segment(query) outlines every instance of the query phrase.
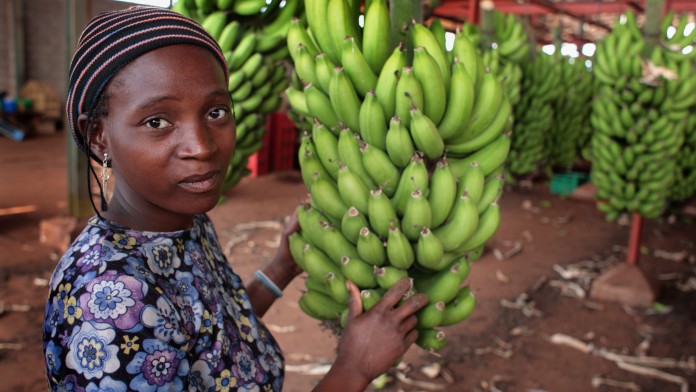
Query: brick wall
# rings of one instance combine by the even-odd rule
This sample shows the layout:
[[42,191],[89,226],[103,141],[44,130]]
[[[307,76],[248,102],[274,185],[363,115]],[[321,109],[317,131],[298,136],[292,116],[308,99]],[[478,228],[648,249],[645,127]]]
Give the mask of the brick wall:
[[[68,59],[66,52],[66,0],[24,0],[25,32],[26,80],[38,80],[51,84],[58,92],[60,96],[65,96],[67,85]],[[109,0],[88,0],[86,3],[88,19],[106,10],[121,9],[129,6],[131,4]]]
[[10,20],[10,16],[8,15],[10,8],[9,2],[2,2],[0,5],[0,37],[5,37],[0,40],[0,75],[4,75],[0,79],[0,91],[10,92],[14,87],[12,81],[14,77],[11,73],[11,60],[10,56],[11,52],[10,42],[11,33],[9,28]]

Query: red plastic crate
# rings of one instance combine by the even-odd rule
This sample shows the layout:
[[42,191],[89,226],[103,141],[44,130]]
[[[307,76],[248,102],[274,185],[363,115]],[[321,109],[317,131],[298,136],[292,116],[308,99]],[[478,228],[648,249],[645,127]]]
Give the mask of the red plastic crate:
[[266,131],[263,137],[262,147],[255,153],[250,156],[248,162],[247,167],[251,172],[248,176],[256,177],[270,172],[270,155],[271,148],[270,146],[272,138],[269,129],[268,124],[266,124]]
[[296,156],[295,152],[297,131],[294,123],[288,117],[285,113],[276,113],[269,116],[267,123],[270,127],[271,141],[270,140],[271,154],[271,171],[276,171],[289,170],[293,169]]

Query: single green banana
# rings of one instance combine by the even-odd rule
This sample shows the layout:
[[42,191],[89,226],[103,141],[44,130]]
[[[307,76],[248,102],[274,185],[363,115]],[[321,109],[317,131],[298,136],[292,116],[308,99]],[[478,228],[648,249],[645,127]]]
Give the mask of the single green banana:
[[446,344],[446,335],[444,331],[433,329],[423,329],[418,331],[419,333],[416,343],[417,345],[427,351],[432,352],[436,352],[442,349]]
[[443,314],[445,309],[445,303],[441,301],[429,304],[422,308],[415,314],[418,320],[417,328],[422,329],[432,328],[441,324],[443,318]]
[[337,221],[340,221],[348,208],[341,197],[336,186],[329,180],[315,174],[314,182],[311,184],[310,191],[313,201],[323,213]]
[[331,77],[329,89],[329,96],[333,107],[340,121],[347,127],[356,133],[360,132],[359,124],[360,100],[352,83],[342,67],[336,67]]
[[403,269],[398,268],[391,266],[385,266],[379,267],[375,266],[373,272],[376,278],[378,285],[382,288],[386,290],[390,288],[399,281],[403,279],[408,278],[408,271]]
[[503,98],[503,103],[499,112],[487,128],[478,135],[468,140],[461,143],[456,143],[452,142],[447,145],[447,151],[455,154],[472,153],[484,147],[500,136],[502,132],[511,130],[505,128],[510,121],[510,117],[512,113],[512,106],[507,98]]
[[385,121],[390,121],[395,112],[396,102],[396,91],[400,73],[403,68],[407,66],[407,59],[401,44],[393,50],[393,51],[384,64],[380,72],[375,89],[376,96],[382,107],[385,114]]
[[369,189],[374,189],[376,185],[365,169],[362,162],[362,156],[359,145],[360,141],[359,136],[347,128],[341,128],[338,140],[338,154],[340,161],[359,177],[363,184]]
[[326,284],[329,296],[338,303],[344,305],[348,305],[349,295],[345,280],[342,275],[337,275],[333,273],[328,273],[326,277]]
[[402,217],[404,213],[412,192],[418,189],[427,196],[429,193],[429,177],[428,170],[421,155],[418,152],[413,155],[409,164],[404,170],[402,174],[397,188],[393,196],[392,201],[397,212]]
[[387,150],[386,137],[388,129],[387,124],[384,120],[385,116],[382,107],[371,89],[366,95],[359,112],[360,134],[363,140],[367,143],[385,151]]
[[418,150],[423,152],[426,157],[433,160],[442,156],[445,146],[437,127],[433,121],[414,105],[410,111],[410,134]]
[[398,116],[394,116],[391,120],[386,135],[386,150],[393,163],[400,168],[404,168],[410,163],[411,159],[415,152],[415,148],[409,130],[402,125]]
[[300,308],[311,317],[321,320],[338,320],[346,305],[341,305],[329,296],[317,291],[309,290],[302,295],[299,300]]
[[306,244],[303,253],[303,257],[305,264],[307,273],[314,279],[319,280],[325,279],[328,273],[333,273],[337,275],[341,275],[341,268],[332,262],[326,254],[317,248],[310,245],[311,244]]
[[472,237],[477,230],[479,223],[479,215],[476,207],[476,203],[465,193],[458,198],[446,223],[434,230],[433,233],[439,240],[444,250],[449,252],[455,250],[471,237]]
[[458,252],[465,252],[476,248],[484,244],[494,235],[498,228],[500,223],[500,209],[498,203],[495,201],[485,209],[480,218],[478,228],[472,236],[455,250]]
[[318,120],[325,127],[329,129],[337,129],[340,123],[331,103],[328,97],[311,83],[305,85],[304,95],[308,112]]
[[341,61],[342,65],[360,96],[364,97],[377,86],[377,75],[373,72],[359,48],[358,44],[352,36],[347,36],[343,39]]
[[401,175],[400,171],[391,161],[386,153],[379,149],[361,141],[360,144],[360,150],[362,154],[362,158],[363,166],[372,179],[382,190],[389,198],[393,196],[399,183]]
[[470,120],[476,98],[474,81],[465,68],[464,64],[460,62],[455,58],[452,68],[451,87],[449,91],[446,108],[442,120],[437,126],[441,136],[444,140],[460,135],[465,129],[466,125]]
[[316,75],[314,58],[303,44],[299,44],[295,51],[296,52],[295,69],[298,75],[305,85],[310,84],[318,85],[318,79]]
[[373,72],[376,74],[380,72],[390,54],[389,36],[391,27],[389,15],[389,11],[386,0],[372,0],[369,4],[365,3],[365,20],[363,30],[363,53]]
[[351,206],[346,212],[343,217],[341,223],[341,230],[345,237],[356,246],[359,237],[360,229],[367,226],[368,224],[367,220],[364,215],[360,214],[356,208]]
[[425,228],[431,227],[432,221],[432,210],[426,198],[418,188],[412,192],[405,209],[401,223],[401,229],[408,239],[412,241],[417,241],[421,236],[421,231]]
[[335,135],[322,124],[318,122],[315,122],[312,128],[312,139],[315,146],[317,154],[322,164],[333,180],[337,180],[338,176],[339,166],[338,141]]
[[[474,205],[477,205],[481,200],[486,184],[486,177],[478,162],[474,161],[465,170],[461,177],[459,177],[459,185],[457,191],[457,195],[461,196],[466,193],[466,194],[471,200]],[[488,204],[493,201],[491,199]]]
[[394,267],[402,269],[407,269],[412,265],[415,260],[415,254],[412,246],[409,240],[401,231],[398,226],[393,225],[390,229],[386,247],[389,264]]
[[361,259],[368,263],[376,266],[380,266],[384,264],[386,260],[386,251],[383,243],[379,236],[378,236],[367,227],[364,227],[360,229],[360,234],[357,241],[357,248],[359,256]]
[[368,200],[370,196],[368,189],[363,183],[358,175],[354,174],[347,166],[339,163],[339,168],[337,182],[339,193],[346,205],[353,206],[359,210],[362,214],[368,214]]
[[436,269],[440,264],[444,254],[444,250],[443,245],[440,241],[437,236],[434,235],[428,227],[424,227],[421,231],[415,249],[416,261],[421,266],[430,269]]
[[478,162],[485,175],[492,173],[496,169],[501,166],[507,157],[510,150],[511,140],[509,134],[502,134],[495,140],[475,153],[470,155],[463,159],[450,159],[449,162],[455,176],[460,177],[468,165],[472,162]]
[[436,62],[443,79],[445,86],[449,89],[450,77],[450,64],[447,58],[445,51],[443,51],[437,40],[429,29],[422,24],[416,23],[413,26],[412,34],[414,47],[418,47],[420,46],[424,47]]
[[465,287],[460,291],[455,299],[445,306],[440,324],[442,326],[448,326],[460,323],[470,316],[476,304],[476,299],[470,291],[469,287]]
[[389,235],[389,231],[392,226],[399,226],[399,220],[390,199],[383,193],[382,189],[377,188],[370,191],[370,195],[368,201],[368,210],[367,215],[372,229],[383,238],[387,238]]
[[357,258],[352,258],[345,256],[342,261],[341,271],[346,278],[347,279],[355,283],[359,288],[364,289],[378,287],[376,279],[373,273],[373,265],[369,264],[364,261]]
[[438,161],[431,177],[430,192],[428,197],[428,201],[432,210],[432,227],[437,228],[446,220],[455,203],[457,192],[457,187],[456,180],[447,162],[446,158],[443,157]]
[[404,126],[408,128],[410,125],[411,118],[409,113],[412,106],[415,106],[422,110],[424,106],[424,100],[423,89],[420,83],[414,76],[413,68],[409,66],[405,66],[402,70],[396,86],[395,95],[395,107],[394,112],[401,120]]
[[413,71],[416,79],[421,84],[423,92],[423,112],[436,126],[440,122],[444,114],[447,103],[447,88],[435,60],[424,47],[416,47],[414,50]]
[[466,126],[464,132],[447,139],[447,141],[473,138],[478,135],[491,124],[499,110],[503,101],[504,93],[500,84],[494,74],[490,73],[483,74],[481,87],[475,101],[470,120]]

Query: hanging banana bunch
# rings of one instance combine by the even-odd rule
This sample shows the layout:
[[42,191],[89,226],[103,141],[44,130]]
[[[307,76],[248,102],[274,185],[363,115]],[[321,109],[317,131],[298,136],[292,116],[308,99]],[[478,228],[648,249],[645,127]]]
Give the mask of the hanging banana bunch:
[[[452,51],[448,53],[444,45],[444,30],[435,20],[429,27],[415,22],[408,27],[412,43],[390,47],[391,24],[387,0],[371,0],[364,12],[364,28],[359,27],[360,2],[341,0],[306,0],[308,30],[297,24],[290,27],[287,43],[297,74],[304,84],[287,89],[293,109],[312,121],[311,129],[304,134],[298,153],[302,176],[312,198],[297,209],[300,230],[289,238],[294,259],[308,274],[307,291],[300,300],[300,306],[310,317],[340,323],[347,315],[345,280],[352,280],[361,290],[363,305],[367,310],[398,280],[407,276],[414,280],[414,290],[427,294],[431,304],[418,314],[419,346],[436,351],[445,345],[444,332],[437,327],[459,323],[471,314],[476,300],[464,284],[469,271],[469,262],[480,257],[484,244],[496,233],[500,220],[501,171],[510,146],[509,128],[512,107],[497,77],[484,69],[477,47],[462,32],[456,34]],[[413,53],[406,53],[403,47],[413,47]]]
[[494,47],[482,48],[484,66],[488,67],[499,79],[513,107],[519,103],[521,96],[521,85],[523,74],[521,64],[529,61],[529,53],[532,49],[523,24],[514,14],[506,14],[494,10]]
[[567,58],[559,63],[560,73],[560,83],[558,87],[560,93],[553,103],[554,117],[548,140],[549,166],[568,170],[574,165],[591,138],[592,129],[589,123],[591,107],[588,103],[592,101],[594,93],[594,84],[592,75],[586,67],[582,58],[572,60]]
[[223,191],[231,188],[250,172],[247,168],[249,157],[260,149],[265,131],[266,115],[276,112],[283,102],[281,95],[288,85],[288,53],[286,38],[293,18],[303,15],[303,2],[299,0],[247,0],[180,0],[174,5],[173,10],[197,20],[216,39],[226,58],[230,73],[229,86],[236,122],[236,151],[230,163],[223,187]]
[[[685,30],[689,22],[688,14],[682,14],[673,26],[674,14],[670,12],[663,20],[661,41],[662,47],[666,50],[664,56],[678,63],[679,79],[693,79],[696,72],[696,54],[692,47],[696,43],[696,29],[692,29],[687,35]],[[684,133],[684,142],[676,158],[676,166],[674,182],[671,191],[670,199],[675,202],[685,202],[696,194],[696,105],[692,104],[687,110],[688,114],[685,120]],[[685,92],[690,87],[693,95],[695,92],[696,84],[686,88]],[[684,53],[687,47],[692,48],[690,52]],[[667,31],[673,28],[673,33]]]
[[688,123],[689,111],[696,100],[696,77],[691,70],[691,63],[684,61],[680,63],[674,60],[675,54],[663,45],[656,46],[646,60],[641,57],[645,43],[633,13],[629,11],[626,15],[624,23],[617,21],[611,33],[598,45],[593,64],[593,73],[597,77],[600,86],[595,98],[591,120],[594,130],[592,141],[593,157],[591,177],[597,188],[598,208],[606,214],[607,219],[615,220],[621,212],[636,212],[647,218],[656,218],[664,211],[674,182],[677,167],[676,158],[684,141],[684,131]]
[[554,56],[538,51],[534,61],[522,64],[523,71],[522,92],[520,100],[514,109],[515,123],[509,160],[507,169],[513,176],[522,176],[535,173],[547,161],[550,130],[554,120],[553,104],[560,92],[559,85],[561,76],[560,71],[560,56]]

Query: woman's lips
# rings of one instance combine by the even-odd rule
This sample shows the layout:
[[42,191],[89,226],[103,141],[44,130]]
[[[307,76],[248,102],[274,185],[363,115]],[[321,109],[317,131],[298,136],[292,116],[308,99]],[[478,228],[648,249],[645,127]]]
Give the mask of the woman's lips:
[[179,185],[188,190],[195,193],[201,193],[208,192],[215,189],[219,181],[219,171],[213,171],[203,174],[199,174],[190,176],[179,182]]

